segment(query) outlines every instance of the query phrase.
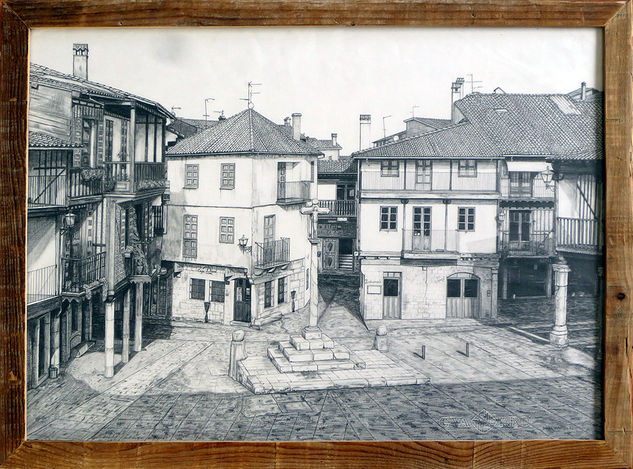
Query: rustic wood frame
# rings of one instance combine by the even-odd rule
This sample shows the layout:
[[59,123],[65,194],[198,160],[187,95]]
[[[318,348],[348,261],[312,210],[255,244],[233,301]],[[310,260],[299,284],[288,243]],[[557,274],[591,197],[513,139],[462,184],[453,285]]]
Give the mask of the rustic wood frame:
[[[597,0],[355,0],[219,0],[213,1],[143,0],[131,4],[121,0],[2,0],[0,71],[0,213],[9,214],[0,222],[0,461],[8,467],[32,468],[49,467],[205,467],[214,466],[291,467],[334,466],[357,467],[576,467],[599,468],[633,467],[633,240],[633,148],[632,133],[633,92],[632,57],[633,1]],[[26,384],[25,373],[25,325],[26,155],[29,28],[45,26],[195,26],[200,25],[362,25],[602,27],[604,31],[606,158],[606,302],[604,396],[604,440],[584,441],[568,440],[357,442],[186,443],[166,442],[143,443],[61,442],[25,441]]]

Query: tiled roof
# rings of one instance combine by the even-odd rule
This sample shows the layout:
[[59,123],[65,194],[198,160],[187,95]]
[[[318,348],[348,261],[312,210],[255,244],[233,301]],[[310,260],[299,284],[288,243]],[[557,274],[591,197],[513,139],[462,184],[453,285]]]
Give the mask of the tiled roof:
[[421,117],[413,117],[405,120],[404,122],[414,121],[419,122],[423,124],[438,130],[444,128],[448,127],[452,125],[452,121],[449,119],[444,119]]
[[334,160],[319,160],[317,164],[318,174],[331,174],[352,173],[356,173],[356,166],[354,160],[351,158],[344,158],[346,159]]
[[217,120],[194,119],[192,118],[177,118],[192,126],[196,127],[201,130],[217,125],[219,121]]
[[94,96],[99,96],[129,100],[134,100],[144,104],[155,108],[167,116],[173,118],[173,114],[171,113],[160,104],[156,102],[113,87],[60,72],[38,64],[31,63],[30,68],[30,81],[32,86],[40,83],[47,84],[60,88],[75,91]]
[[333,145],[331,139],[319,139],[310,137],[306,137],[305,140],[309,145],[318,150],[330,150],[335,149],[339,150],[343,148],[339,144]]
[[553,159],[595,159],[603,157],[603,116],[602,93],[597,92],[582,101],[574,99],[568,95],[550,94],[539,95],[523,94],[471,94],[454,103],[469,122],[490,139],[503,155],[544,155]]
[[28,137],[28,142],[29,148],[69,148],[69,149],[82,147],[80,145],[71,143],[70,141],[63,140],[56,137],[52,136],[39,132],[30,131]]
[[285,132],[276,124],[252,109],[247,109],[222,121],[217,124],[179,142],[169,149],[167,154],[171,156],[184,155],[204,155],[234,153],[242,153],[309,155],[317,156],[323,154],[302,141],[295,140]]
[[353,156],[359,158],[370,157],[413,157],[436,158],[449,158],[453,157],[462,158],[497,157],[499,154],[495,147],[490,141],[474,128],[472,124],[466,122],[449,127],[406,139],[354,153]]

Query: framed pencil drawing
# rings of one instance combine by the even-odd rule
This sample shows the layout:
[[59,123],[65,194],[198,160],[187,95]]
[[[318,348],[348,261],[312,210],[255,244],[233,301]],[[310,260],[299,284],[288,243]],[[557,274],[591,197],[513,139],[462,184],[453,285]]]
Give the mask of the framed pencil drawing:
[[[0,313],[2,458],[7,467],[345,466],[522,467],[632,467],[631,343],[631,143],[633,5],[626,2],[405,2],[307,3],[230,2],[215,4],[11,1],[2,3],[1,203],[7,218],[0,224],[4,307]],[[227,28],[222,26],[285,26],[291,28]],[[215,26],[183,29],[146,27]]]

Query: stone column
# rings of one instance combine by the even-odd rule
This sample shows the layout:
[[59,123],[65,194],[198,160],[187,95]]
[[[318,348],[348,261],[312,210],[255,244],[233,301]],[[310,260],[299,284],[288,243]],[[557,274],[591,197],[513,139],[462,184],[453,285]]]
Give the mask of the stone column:
[[110,378],[114,376],[114,334],[115,312],[115,306],[114,299],[105,303],[105,377]]
[[502,267],[502,299],[507,299],[508,291],[508,267],[505,263]]
[[143,307],[143,301],[144,283],[139,281],[136,285],[136,294],[135,317],[135,323],[134,346],[134,351],[139,353],[142,349],[142,329]]
[[232,339],[230,347],[230,357],[228,374],[233,380],[239,381],[238,376],[238,368],[239,362],[247,357],[244,338],[246,336],[242,330],[235,330],[232,334]]
[[34,322],[34,326],[32,334],[32,361],[33,365],[32,372],[32,383],[33,387],[37,387],[39,383],[39,366],[40,328],[40,320],[38,317]]
[[61,310],[57,310],[52,313],[52,345],[53,351],[50,366],[59,369],[60,363],[60,322]]
[[122,335],[122,348],[121,359],[122,363],[127,363],[129,360],[129,346],[130,324],[130,289],[128,288],[124,294],[123,303]]
[[311,240],[310,271],[310,293],[309,316],[309,328],[317,328],[318,320],[318,242]]
[[68,316],[69,304],[69,302],[62,303],[62,310],[60,320],[60,328],[61,326],[60,335],[60,355],[61,363],[65,363],[69,357],[69,339]]
[[498,268],[491,268],[491,308],[490,315],[492,318],[496,318],[498,314]]
[[550,343],[561,347],[568,345],[568,333],[566,324],[567,304],[567,290],[569,267],[565,264],[554,264],[553,268],[555,275],[555,323],[550,335]]
[[44,317],[44,366],[42,366],[47,374],[50,366],[51,346],[51,314],[55,314],[52,312],[48,312]]
[[552,264],[548,262],[547,269],[545,283],[545,289],[546,297],[550,298],[552,295]]

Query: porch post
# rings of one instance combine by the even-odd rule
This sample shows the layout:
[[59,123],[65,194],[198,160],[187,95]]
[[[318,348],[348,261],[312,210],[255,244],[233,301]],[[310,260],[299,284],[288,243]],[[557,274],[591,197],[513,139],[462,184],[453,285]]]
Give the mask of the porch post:
[[561,347],[568,345],[568,332],[566,324],[567,304],[567,293],[568,275],[570,268],[565,264],[553,264],[553,269],[555,273],[555,323],[550,334],[550,343]]
[[60,363],[60,322],[61,310],[57,310],[52,312],[52,345],[53,351],[50,366],[59,369]]
[[50,366],[50,362],[51,336],[51,314],[55,314],[52,312],[48,312],[44,317],[44,364],[43,368],[45,371],[47,374]]
[[105,377],[110,378],[114,376],[114,331],[115,301],[113,297],[110,301],[106,301],[105,306]]
[[129,345],[130,323],[130,289],[128,288],[124,294],[123,303],[123,309],[122,332],[122,348],[121,359],[122,363],[127,363],[129,360]]
[[39,342],[40,334],[40,317],[34,320],[34,325],[32,339],[32,361],[33,365],[32,372],[32,383],[33,387],[37,387],[39,383],[39,354],[40,340]]
[[143,308],[143,304],[144,282],[136,282],[136,294],[135,317],[135,324],[134,347],[134,351],[139,353],[142,349],[142,328]]

